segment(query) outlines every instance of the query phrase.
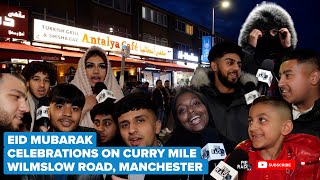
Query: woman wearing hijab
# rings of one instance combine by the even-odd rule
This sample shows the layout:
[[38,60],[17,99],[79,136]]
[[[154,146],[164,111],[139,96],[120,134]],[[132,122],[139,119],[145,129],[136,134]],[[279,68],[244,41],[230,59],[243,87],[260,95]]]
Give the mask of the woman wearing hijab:
[[[181,88],[181,89],[173,100],[172,105],[172,112],[176,125],[172,135],[165,145],[166,146],[187,146],[198,147],[202,148],[208,143],[223,143],[227,153],[231,152],[235,146],[235,144],[232,144],[222,136],[216,128],[210,114],[211,114],[206,101],[201,94],[194,90],[189,88]],[[196,175],[192,176],[184,175],[178,178],[182,179],[186,179],[190,180],[195,179],[213,179],[208,175]],[[209,166],[209,172],[211,172],[215,165],[219,161],[210,161]]]
[[97,102],[95,98],[96,94],[93,93],[93,88],[97,82],[103,82],[109,90],[113,92],[118,101],[120,99],[124,96],[123,95],[121,88],[118,83],[112,71],[112,68],[108,59],[103,49],[97,46],[91,46],[85,53],[81,59],[80,59],[78,64],[78,68],[75,74],[74,78],[71,83],[78,87],[84,94],[86,98],[85,107],[82,109],[81,120],[79,125],[89,127],[93,127],[93,122],[90,116],[90,110],[95,106]]

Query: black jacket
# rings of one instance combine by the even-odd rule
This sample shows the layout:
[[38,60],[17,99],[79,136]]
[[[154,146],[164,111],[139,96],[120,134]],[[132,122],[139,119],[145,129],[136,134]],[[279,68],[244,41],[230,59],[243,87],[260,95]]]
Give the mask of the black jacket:
[[249,138],[248,135],[248,115],[249,107],[246,102],[244,96],[245,93],[244,86],[247,82],[252,82],[256,84],[257,80],[255,76],[247,73],[242,72],[241,77],[234,93],[228,94],[224,94],[220,93],[218,89],[214,85],[214,75],[211,68],[198,68],[195,73],[191,81],[192,85],[199,88],[200,92],[205,96],[208,102],[211,113],[212,118],[216,128],[222,136],[226,137],[233,144],[237,144]]
[[318,137],[319,139],[320,137],[320,97],[315,103],[311,111],[308,112],[299,116],[299,118],[293,121],[293,129],[292,133],[294,134],[299,133],[303,133],[313,135]]

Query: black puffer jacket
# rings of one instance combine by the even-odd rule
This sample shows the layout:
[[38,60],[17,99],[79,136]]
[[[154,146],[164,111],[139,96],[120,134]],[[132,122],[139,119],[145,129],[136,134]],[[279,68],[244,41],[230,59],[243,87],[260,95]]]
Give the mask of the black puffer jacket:
[[[188,88],[181,88],[175,97],[172,102],[172,113],[175,121],[176,127],[173,132],[169,140],[166,142],[165,146],[181,146],[198,147],[202,148],[208,143],[223,143],[227,153],[229,153],[233,150],[236,145],[231,142],[226,139],[228,138],[223,137],[215,127],[215,125],[212,119],[212,113],[210,113],[210,109],[206,100],[203,95],[196,91],[192,89]],[[177,116],[176,103],[178,99],[181,95],[186,93],[191,93],[196,95],[202,102],[206,107],[208,112],[209,120],[208,125],[200,132],[192,132],[186,129],[181,123]],[[170,176],[170,179],[187,180],[208,180],[213,178],[208,174],[204,175],[182,175]],[[209,174],[219,162],[219,160],[215,161],[211,160],[209,163]]]
[[308,112],[299,116],[299,118],[293,121],[293,130],[292,132],[293,134],[302,133],[313,135],[318,137],[319,139],[320,137],[320,99],[318,99],[315,103],[311,111]]
[[234,93],[228,94],[224,94],[220,93],[218,89],[214,85],[214,74],[211,68],[198,68],[195,72],[195,74],[191,80],[191,84],[200,90],[201,94],[205,96],[208,102],[210,111],[211,111],[213,121],[220,134],[221,134],[234,144],[237,144],[244,140],[248,139],[248,115],[249,107],[246,102],[244,96],[245,92],[243,84],[250,82],[257,83],[256,77],[250,74],[242,72],[242,74],[239,82]]

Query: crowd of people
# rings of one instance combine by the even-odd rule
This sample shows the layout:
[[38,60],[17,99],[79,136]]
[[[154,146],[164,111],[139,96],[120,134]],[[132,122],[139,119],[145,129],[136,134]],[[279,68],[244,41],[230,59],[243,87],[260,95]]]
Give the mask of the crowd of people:
[[[223,143],[228,155],[235,149],[241,149],[247,152],[252,169],[239,174],[239,179],[320,179],[320,54],[310,49],[296,49],[297,38],[291,18],[286,11],[274,4],[264,4],[258,6],[250,13],[240,34],[239,45],[226,42],[217,44],[211,48],[208,58],[211,66],[197,69],[191,81],[191,86],[181,88],[177,91],[170,87],[170,81],[157,80],[154,90],[150,91],[148,82],[137,82],[136,86],[122,90],[112,72],[111,66],[104,50],[97,46],[90,47],[79,61],[75,75],[71,83],[56,84],[56,77],[54,65],[47,62],[32,62],[23,69],[22,74],[0,73],[0,118],[1,140],[3,142],[3,132],[11,131],[38,132],[98,132],[98,146],[185,146],[202,147],[208,143]],[[5,176],[2,171],[1,179],[111,179],[115,180],[126,179],[135,180],[178,179],[182,180],[205,179],[212,179],[211,175],[169,175],[155,176],[139,174],[123,176],[89,175],[37,175]],[[275,78],[267,93],[256,99],[249,106],[244,96],[247,92],[247,83],[258,85],[258,81],[255,75],[264,59],[271,59],[275,65],[273,71]],[[256,170],[256,160],[295,160],[296,169],[284,171]],[[50,120],[46,126],[36,122],[35,112],[44,97],[47,98],[49,108],[48,115]],[[97,82],[102,82],[115,95],[116,101],[108,99],[101,103],[96,100],[97,93],[94,88]],[[209,173],[216,165],[217,161],[209,161]],[[274,17],[283,14],[285,18],[279,19]],[[169,137],[165,141],[160,137]]]

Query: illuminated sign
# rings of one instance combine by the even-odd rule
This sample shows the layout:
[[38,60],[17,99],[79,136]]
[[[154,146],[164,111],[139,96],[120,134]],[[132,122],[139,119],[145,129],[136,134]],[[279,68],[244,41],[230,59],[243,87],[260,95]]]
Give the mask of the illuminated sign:
[[4,6],[5,5],[0,5],[0,36],[3,37],[7,37],[21,39],[26,39],[27,41],[28,35],[28,11],[20,8]]
[[35,19],[34,22],[34,35],[33,40],[36,41],[55,44],[60,44],[81,47],[89,47],[93,45],[99,46],[107,51],[111,51],[115,52],[120,53],[124,44],[130,49],[130,54],[157,58],[168,59],[173,59],[173,49],[168,47],[153,44],[144,42],[121,37],[103,33],[96,32],[64,25],[41,20]]
[[178,51],[177,55],[177,59],[181,59],[195,62],[199,63],[198,62],[199,58],[197,57],[199,56],[197,56],[192,53],[189,54],[189,53],[182,51]]

